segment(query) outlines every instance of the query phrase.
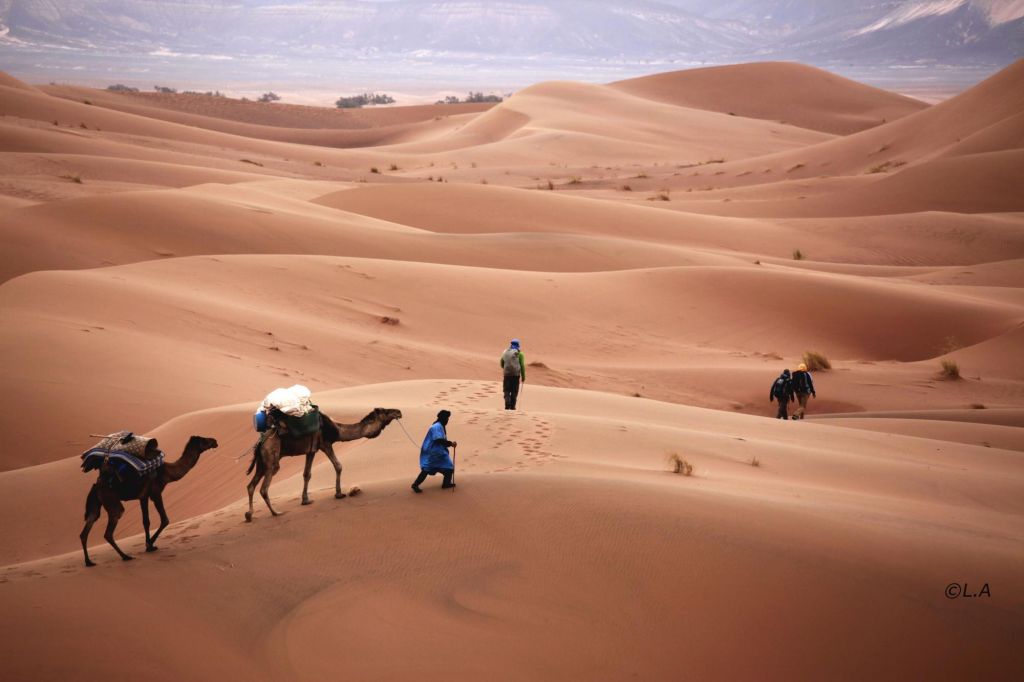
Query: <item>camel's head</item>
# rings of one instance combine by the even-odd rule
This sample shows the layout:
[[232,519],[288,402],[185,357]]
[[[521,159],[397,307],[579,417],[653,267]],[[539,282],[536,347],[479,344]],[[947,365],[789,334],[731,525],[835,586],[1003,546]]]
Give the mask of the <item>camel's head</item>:
[[395,409],[382,408],[378,407],[373,410],[385,425],[397,419],[401,419],[403,417],[401,410]]
[[192,435],[185,449],[195,449],[198,454],[210,449],[218,448],[218,443],[216,439],[202,436]]

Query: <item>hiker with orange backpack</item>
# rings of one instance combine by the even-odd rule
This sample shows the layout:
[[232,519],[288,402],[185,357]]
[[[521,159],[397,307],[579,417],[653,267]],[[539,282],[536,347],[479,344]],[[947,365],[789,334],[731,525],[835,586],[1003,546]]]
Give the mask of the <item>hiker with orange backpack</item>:
[[806,408],[810,396],[816,397],[816,394],[811,374],[807,369],[807,365],[802,362],[792,376],[792,385],[798,406],[794,412],[792,419],[804,419]]

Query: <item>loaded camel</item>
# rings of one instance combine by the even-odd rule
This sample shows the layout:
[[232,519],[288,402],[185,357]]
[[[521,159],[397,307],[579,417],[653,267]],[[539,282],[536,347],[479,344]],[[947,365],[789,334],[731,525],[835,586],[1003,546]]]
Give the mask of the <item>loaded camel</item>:
[[[140,503],[146,538],[146,552],[157,551],[156,540],[169,523],[162,499],[162,494],[167,484],[180,480],[194,467],[203,451],[218,447],[216,439],[193,435],[186,445],[180,458],[174,462],[166,462],[157,468],[153,474],[136,477],[121,481],[110,475],[106,463],[100,468],[98,478],[88,493],[85,511],[85,525],[80,535],[87,568],[96,565],[89,557],[87,546],[88,536],[93,525],[100,517],[101,509],[107,510],[108,522],[104,537],[125,562],[134,559],[119,548],[114,539],[114,531],[124,511],[121,501],[137,499]],[[160,517],[160,527],[150,536],[149,503],[151,499]]]
[[356,424],[339,424],[320,412],[320,428],[310,435],[298,436],[283,432],[279,422],[254,446],[253,459],[245,474],[256,471],[248,486],[249,508],[245,515],[246,521],[251,522],[253,514],[253,493],[262,479],[260,493],[272,515],[278,515],[271,505],[268,492],[272,478],[279,470],[281,457],[306,456],[303,480],[302,505],[312,504],[307,493],[311,475],[312,462],[317,451],[324,451],[336,471],[336,499],[347,497],[341,490],[340,482],[342,467],[333,450],[333,443],[351,441],[363,438],[376,438],[391,421],[402,418],[402,412],[396,409],[376,408]]

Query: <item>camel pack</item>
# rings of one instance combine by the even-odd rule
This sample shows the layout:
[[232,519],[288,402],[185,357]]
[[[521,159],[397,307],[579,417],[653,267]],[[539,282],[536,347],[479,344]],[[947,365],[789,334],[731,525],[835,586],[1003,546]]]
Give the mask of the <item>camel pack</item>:
[[112,473],[122,480],[127,476],[135,475],[140,477],[156,471],[164,462],[164,454],[158,447],[157,439],[139,436],[127,431],[120,431],[108,435],[81,455],[83,472],[87,472],[107,466]]

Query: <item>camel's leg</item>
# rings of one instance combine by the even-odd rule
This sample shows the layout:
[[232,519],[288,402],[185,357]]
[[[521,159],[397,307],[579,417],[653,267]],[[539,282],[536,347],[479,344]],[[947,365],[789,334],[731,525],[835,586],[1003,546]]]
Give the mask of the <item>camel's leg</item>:
[[306,455],[305,465],[303,475],[304,485],[302,495],[302,505],[308,505],[312,503],[308,496],[308,487],[311,476],[311,471],[313,460],[316,452],[315,450]]
[[253,509],[253,496],[259,482],[264,476],[265,469],[263,468],[261,464],[258,464],[256,472],[247,487],[249,502],[249,509],[245,514],[246,521],[251,522],[254,510]]
[[150,536],[149,500],[148,496],[142,495],[139,499],[140,507],[142,515],[142,519],[145,535],[146,551],[149,552],[153,551],[152,544],[154,540]]
[[342,471],[342,466],[334,452],[332,443],[328,443],[322,448],[331,462],[336,472],[336,493],[335,498],[340,499],[345,498],[346,494],[342,493],[340,482]]
[[166,513],[162,498],[162,493],[158,493],[152,495],[154,505],[160,517],[161,521],[160,525],[147,544],[147,552],[157,551],[155,543],[157,539],[163,531],[169,524],[169,518]]
[[103,501],[108,517],[108,522],[104,537],[120,556],[125,561],[133,560],[132,557],[123,552],[116,543],[114,539],[114,531],[118,522],[124,511],[123,505],[115,498],[110,498]]
[[264,477],[262,485],[260,489],[260,493],[272,515],[276,516],[280,514],[274,510],[271,504],[268,492],[273,477],[279,469],[279,464],[275,463],[274,467],[267,470]]
[[80,535],[85,561],[85,566],[89,567],[97,565],[89,557],[87,546],[89,534],[93,525],[100,517],[102,506],[100,502],[97,486],[93,485],[87,497],[85,515],[85,525]]

